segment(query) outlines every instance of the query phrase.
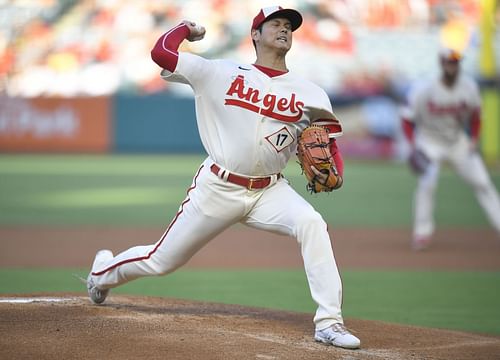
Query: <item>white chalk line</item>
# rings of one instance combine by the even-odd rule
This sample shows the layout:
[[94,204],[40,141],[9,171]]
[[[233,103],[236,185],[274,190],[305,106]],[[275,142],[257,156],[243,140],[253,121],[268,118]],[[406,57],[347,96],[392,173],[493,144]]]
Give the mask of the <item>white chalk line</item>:
[[79,300],[79,298],[72,298],[52,297],[8,297],[4,298],[0,298],[0,303],[20,304],[37,303],[53,303],[68,302],[72,301]]

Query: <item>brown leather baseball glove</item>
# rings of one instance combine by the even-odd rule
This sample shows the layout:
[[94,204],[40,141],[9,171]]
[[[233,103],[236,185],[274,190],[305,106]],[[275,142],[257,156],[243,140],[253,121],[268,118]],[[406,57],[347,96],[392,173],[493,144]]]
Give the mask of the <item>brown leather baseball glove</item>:
[[330,192],[341,187],[343,182],[342,178],[338,173],[329,146],[329,139],[327,130],[321,126],[311,125],[303,130],[299,138],[297,149],[297,156],[303,172],[308,181],[307,188],[311,193],[326,192]]

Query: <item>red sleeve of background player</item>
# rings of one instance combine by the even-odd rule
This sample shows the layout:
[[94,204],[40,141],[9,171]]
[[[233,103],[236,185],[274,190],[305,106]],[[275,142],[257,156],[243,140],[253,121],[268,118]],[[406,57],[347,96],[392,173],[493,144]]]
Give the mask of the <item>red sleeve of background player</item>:
[[414,143],[414,123],[410,121],[407,119],[403,118],[402,120],[402,124],[403,132],[406,138],[411,145],[415,144]]
[[184,24],[180,24],[175,27],[164,34],[159,38],[151,52],[151,57],[153,61],[161,67],[171,72],[174,72],[176,68],[178,60],[178,49],[182,41],[188,37],[190,33],[189,28]]
[[335,139],[331,139],[330,142],[330,151],[333,157],[338,173],[343,177],[344,168],[343,159],[339,148],[338,147]]
[[471,119],[470,129],[471,133],[471,139],[474,141],[478,141],[480,132],[481,115],[480,110],[479,108],[476,108],[473,113]]

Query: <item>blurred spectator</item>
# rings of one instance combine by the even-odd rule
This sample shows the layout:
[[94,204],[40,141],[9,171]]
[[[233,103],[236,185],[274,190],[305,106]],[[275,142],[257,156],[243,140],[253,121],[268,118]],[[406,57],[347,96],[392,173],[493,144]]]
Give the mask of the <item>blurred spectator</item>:
[[[160,81],[158,68],[151,62],[149,52],[155,40],[166,30],[185,18],[196,20],[207,28],[207,35],[203,42],[182,44],[210,58],[219,57],[248,58],[248,52],[253,51],[249,36],[249,21],[257,9],[265,5],[263,0],[250,3],[237,0],[158,0],[154,1],[128,0],[0,0],[0,92],[13,96],[98,96],[123,91],[144,93],[168,90],[166,83]],[[299,54],[291,65],[332,93],[363,96],[382,93],[388,77],[415,76],[418,71],[429,67],[419,61],[417,52],[428,50],[417,46],[411,48],[416,54],[408,54],[403,42],[396,43],[390,50],[393,54],[385,51],[384,30],[403,36],[426,34],[429,28],[444,26],[443,36],[460,35],[462,47],[466,47],[471,26],[476,25],[479,15],[479,6],[476,0],[285,0],[277,2],[286,7],[298,7],[304,15],[303,29],[294,40],[300,43]],[[381,37],[367,48],[359,45],[368,36],[375,36],[379,31]],[[399,61],[401,56],[410,56],[417,60],[411,62]],[[384,63],[384,71],[377,69],[379,63]],[[465,29],[466,33],[458,34]]]

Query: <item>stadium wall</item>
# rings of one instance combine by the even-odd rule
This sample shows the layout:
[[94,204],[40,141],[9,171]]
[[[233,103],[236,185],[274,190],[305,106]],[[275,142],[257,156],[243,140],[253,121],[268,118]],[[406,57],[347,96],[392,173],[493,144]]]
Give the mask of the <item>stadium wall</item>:
[[[159,94],[141,95],[119,94],[112,97],[50,98],[16,98],[0,97],[0,152],[51,153],[204,153],[197,127],[194,102],[193,98],[161,93]],[[339,141],[344,155],[359,158],[396,158],[401,156],[401,138],[395,105],[387,98],[374,97],[361,101],[343,104],[335,107],[337,116],[342,120],[345,134]]]

